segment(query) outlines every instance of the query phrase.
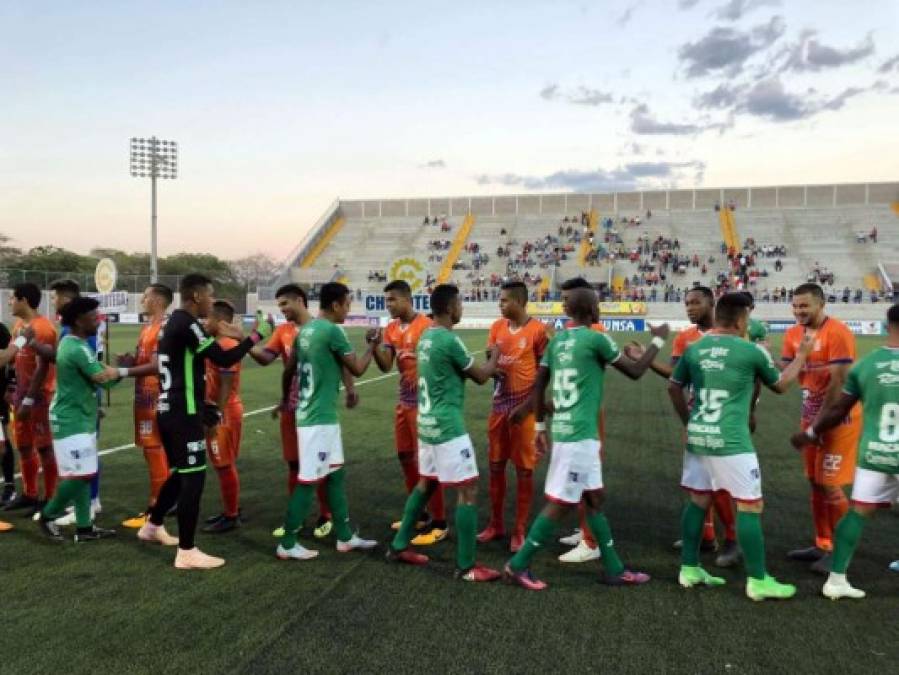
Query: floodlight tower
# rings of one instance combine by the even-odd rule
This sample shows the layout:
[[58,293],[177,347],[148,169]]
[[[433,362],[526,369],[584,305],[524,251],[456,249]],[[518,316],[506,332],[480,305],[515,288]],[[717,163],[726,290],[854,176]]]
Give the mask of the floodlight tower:
[[173,141],[161,140],[154,136],[149,138],[131,137],[130,142],[130,172],[133,177],[149,177],[151,181],[151,283],[156,283],[158,279],[157,233],[157,178],[168,179],[177,179],[178,157],[177,143]]

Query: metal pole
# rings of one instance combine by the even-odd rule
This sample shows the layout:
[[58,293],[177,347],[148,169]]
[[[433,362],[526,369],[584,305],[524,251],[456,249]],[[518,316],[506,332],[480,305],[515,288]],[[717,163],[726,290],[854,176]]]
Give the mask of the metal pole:
[[151,176],[151,262],[151,283],[157,283],[158,279],[157,239],[157,192],[156,183],[157,179],[155,173]]

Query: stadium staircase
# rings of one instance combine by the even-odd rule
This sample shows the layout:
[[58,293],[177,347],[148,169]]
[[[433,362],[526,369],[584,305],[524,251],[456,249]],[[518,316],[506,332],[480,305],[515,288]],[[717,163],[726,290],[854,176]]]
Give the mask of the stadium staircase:
[[465,246],[475,223],[475,218],[473,214],[468,214],[460,227],[452,244],[444,260],[437,277],[437,282],[441,284],[446,283],[452,278],[453,272],[453,266],[457,261]]
[[[582,268],[586,266],[586,258],[593,248],[590,243],[589,238],[585,236],[581,242],[578,257],[579,266]],[[594,209],[590,209],[589,216],[588,227],[590,232],[594,234],[594,242],[596,238],[597,226],[599,219],[597,211]]]
[[728,250],[740,251],[742,247],[742,243],[738,234],[736,227],[734,212],[729,208],[721,208],[719,211],[719,219],[721,230],[722,238]]
[[333,222],[311,250],[306,254],[299,264],[300,268],[307,269],[312,267],[322,253],[329,245],[336,235],[342,228],[346,221],[345,217],[339,217]]

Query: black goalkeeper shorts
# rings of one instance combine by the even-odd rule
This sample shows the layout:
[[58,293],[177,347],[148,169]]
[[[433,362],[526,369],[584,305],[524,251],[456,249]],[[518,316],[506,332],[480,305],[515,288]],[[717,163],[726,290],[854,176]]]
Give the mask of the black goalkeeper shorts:
[[200,415],[187,416],[168,413],[158,413],[157,420],[161,439],[170,468],[182,473],[205,470],[206,465],[206,447],[205,432]]

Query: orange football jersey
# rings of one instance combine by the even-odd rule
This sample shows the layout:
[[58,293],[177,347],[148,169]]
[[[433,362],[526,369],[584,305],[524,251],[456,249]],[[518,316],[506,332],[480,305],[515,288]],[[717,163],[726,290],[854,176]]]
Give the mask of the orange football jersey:
[[[159,335],[163,325],[164,321],[154,321],[143,326],[139,334],[135,358],[135,366],[144,365],[152,361],[156,355],[158,348]],[[160,387],[158,375],[153,374],[135,378],[135,406],[139,407],[154,408],[159,395]]]
[[[229,396],[224,407],[241,405],[240,390],[241,361],[224,369],[207,359],[206,378],[206,401],[217,402],[221,383],[221,373],[232,373],[232,385]],[[232,338],[220,337],[216,340],[223,350],[228,350],[237,346],[239,342]]]
[[417,367],[416,350],[418,342],[423,332],[432,325],[432,321],[425,314],[417,314],[411,322],[404,325],[398,318],[389,322],[384,332],[383,341],[395,354],[398,369],[400,374],[399,391],[399,403],[406,407],[417,407]]
[[502,413],[509,412],[530,396],[535,382],[540,360],[546,348],[548,341],[545,325],[538,320],[532,319],[522,326],[514,330],[507,319],[498,319],[491,327],[488,338],[487,348],[497,348],[500,352],[493,399],[493,411]]
[[[18,351],[15,357],[14,366],[16,377],[15,402],[17,406],[26,395],[31,385],[32,379],[37,369],[39,358],[35,350],[26,346]],[[56,348],[57,342],[57,330],[50,320],[42,316],[36,316],[30,323],[36,341]],[[55,364],[51,363],[39,395],[38,404],[49,405],[55,389]],[[14,326],[12,335],[16,336],[30,324],[18,319]]]

